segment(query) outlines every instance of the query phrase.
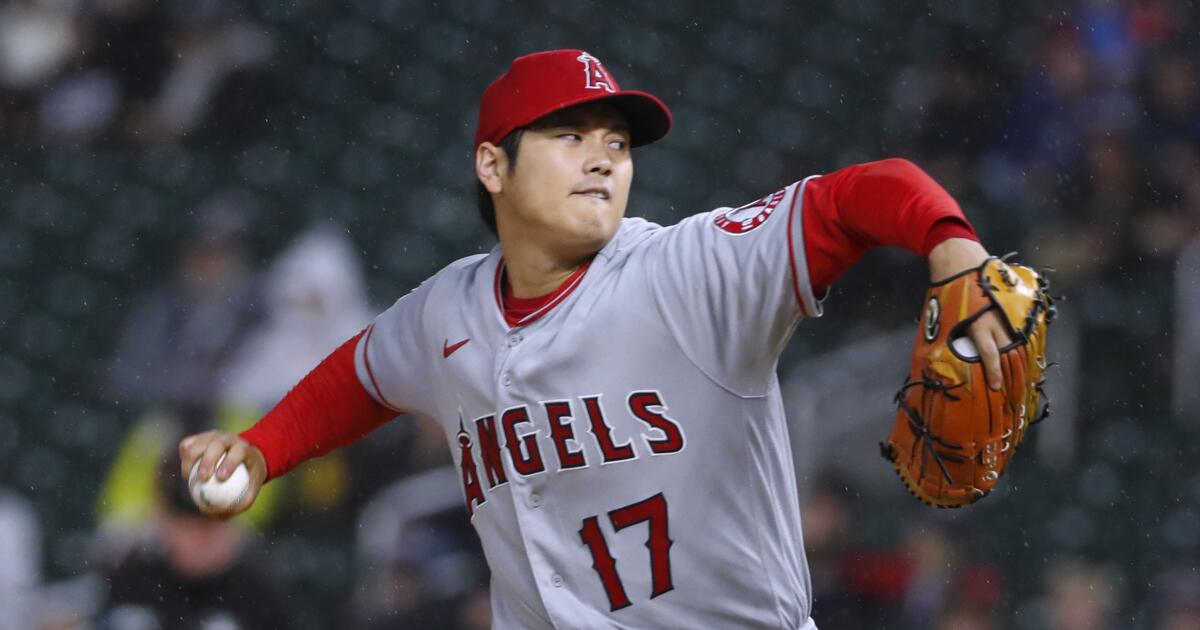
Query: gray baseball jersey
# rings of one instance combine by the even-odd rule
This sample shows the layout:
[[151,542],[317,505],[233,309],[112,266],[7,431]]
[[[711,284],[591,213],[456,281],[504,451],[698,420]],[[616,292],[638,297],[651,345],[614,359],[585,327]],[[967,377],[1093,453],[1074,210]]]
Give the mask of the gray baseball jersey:
[[739,208],[719,208],[665,228],[638,218],[623,219],[616,235],[558,298],[510,328],[500,306],[501,249],[459,260],[443,269],[381,314],[358,344],[356,360],[360,380],[380,403],[435,418],[443,427],[461,475],[466,505],[490,566],[494,626],[500,628],[688,627],[693,628],[813,628],[809,574],[803,550],[795,476],[776,370],[777,359],[801,317],[821,313],[808,280],[801,223],[803,181]]

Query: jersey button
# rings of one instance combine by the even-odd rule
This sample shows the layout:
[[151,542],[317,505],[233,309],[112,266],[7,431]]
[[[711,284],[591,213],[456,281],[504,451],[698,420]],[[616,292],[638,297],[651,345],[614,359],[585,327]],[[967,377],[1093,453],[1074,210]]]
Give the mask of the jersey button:
[[502,378],[502,382],[505,387],[511,386],[512,382],[511,376],[509,373],[505,373]]
[[541,506],[543,502],[541,495],[536,493],[533,493],[528,496],[527,502],[529,506],[533,508],[537,508]]
[[514,333],[508,336],[507,340],[510,347],[515,347],[523,341],[523,336],[519,333]]
[[554,587],[559,588],[563,586],[564,580],[560,574],[555,573],[551,577],[551,582]]

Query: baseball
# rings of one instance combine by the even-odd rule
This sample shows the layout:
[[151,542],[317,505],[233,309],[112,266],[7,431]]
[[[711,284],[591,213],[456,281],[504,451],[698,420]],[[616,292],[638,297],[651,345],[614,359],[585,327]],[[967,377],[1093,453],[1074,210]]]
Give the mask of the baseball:
[[[215,472],[207,481],[198,480],[199,460],[191,468],[188,482],[190,493],[194,502],[204,511],[224,512],[229,510],[239,503],[249,488],[250,477],[245,464],[239,464],[228,479],[222,482],[218,479]],[[223,454],[217,464],[218,468],[225,458]]]
[[951,342],[956,352],[963,358],[971,359],[979,356],[979,353],[973,341],[968,337],[957,337]]

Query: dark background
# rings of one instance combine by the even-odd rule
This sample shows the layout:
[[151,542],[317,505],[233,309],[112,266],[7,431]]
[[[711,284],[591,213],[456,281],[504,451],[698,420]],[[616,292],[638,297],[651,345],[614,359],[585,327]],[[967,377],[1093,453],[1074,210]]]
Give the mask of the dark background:
[[[480,93],[514,56],[547,48],[580,47],[601,58],[623,87],[652,91],[672,107],[676,127],[664,141],[635,153],[637,170],[629,213],[665,223],[718,206],[736,206],[805,176],[862,161],[902,155],[922,166],[958,198],[991,252],[1019,251],[1024,262],[1055,267],[1054,292],[1065,296],[1078,351],[1061,357],[1059,373],[1075,380],[1071,459],[1055,462],[1028,446],[996,495],[960,514],[943,517],[909,499],[868,445],[853,445],[877,471],[884,499],[829,472],[801,480],[814,497],[828,490],[836,524],[834,550],[811,549],[818,592],[813,616],[822,627],[1195,627],[1199,620],[1200,478],[1197,474],[1196,348],[1185,341],[1198,311],[1180,306],[1195,291],[1198,256],[1183,254],[1200,233],[1200,9],[1184,1],[891,3],[875,0],[811,3],[587,2],[239,2],[21,1],[0,6],[0,482],[33,510],[41,535],[36,614],[72,609],[84,620],[104,607],[64,587],[103,570],[111,551],[101,490],[132,429],[152,410],[164,410],[186,427],[216,424],[207,412],[191,422],[187,407],[217,407],[222,371],[240,338],[203,359],[213,372],[183,393],[122,374],[123,345],[139,305],[187,275],[186,253],[206,244],[231,254],[248,289],[229,304],[236,326],[252,329],[271,309],[268,268],[295,238],[316,226],[349,240],[373,314],[450,261],[494,245],[475,213],[471,144]],[[327,627],[341,619],[366,628],[362,565],[353,550],[358,514],[376,491],[406,474],[444,465],[444,453],[403,420],[342,456],[343,483],[328,502],[286,498],[252,545],[303,627]],[[780,368],[786,382],[804,359],[906,324],[915,316],[926,272],[923,262],[904,252],[873,252],[833,289],[823,319],[801,325]],[[192,357],[166,333],[132,345],[166,344],[147,380]],[[955,571],[922,571],[942,557],[912,541],[912,531],[940,531]],[[476,567],[443,603],[455,607],[487,578]],[[1075,604],[1101,619],[1069,625]],[[51,59],[39,65],[17,53],[34,49]],[[19,25],[41,35],[28,47]],[[82,589],[102,603],[103,586]],[[881,439],[891,418],[878,418]]]

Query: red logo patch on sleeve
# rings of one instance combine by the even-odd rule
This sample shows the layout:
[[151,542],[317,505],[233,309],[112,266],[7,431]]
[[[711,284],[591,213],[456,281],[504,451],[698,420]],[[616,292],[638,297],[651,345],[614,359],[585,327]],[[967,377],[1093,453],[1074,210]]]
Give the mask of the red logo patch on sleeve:
[[725,212],[718,214],[714,220],[716,227],[730,234],[739,235],[747,233],[762,225],[770,216],[786,195],[786,188],[785,188],[740,207],[730,209]]

